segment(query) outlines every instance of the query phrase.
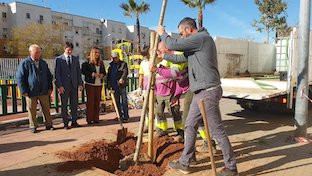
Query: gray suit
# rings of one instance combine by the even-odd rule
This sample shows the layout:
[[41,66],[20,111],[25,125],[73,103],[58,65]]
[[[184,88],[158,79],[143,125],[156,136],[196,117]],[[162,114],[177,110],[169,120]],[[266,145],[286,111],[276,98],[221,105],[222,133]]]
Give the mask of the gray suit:
[[57,57],[56,56],[55,63],[55,83],[57,87],[58,88],[63,87],[65,90],[64,94],[60,94],[62,106],[61,105],[62,110],[62,114],[64,125],[67,126],[70,118],[69,117],[67,109],[68,99],[70,99],[70,104],[72,123],[76,123],[77,119],[78,97],[78,87],[83,85],[81,84],[83,84],[81,77],[81,73],[79,61],[79,57],[71,56],[71,61],[70,66],[67,62],[67,60],[64,54]]

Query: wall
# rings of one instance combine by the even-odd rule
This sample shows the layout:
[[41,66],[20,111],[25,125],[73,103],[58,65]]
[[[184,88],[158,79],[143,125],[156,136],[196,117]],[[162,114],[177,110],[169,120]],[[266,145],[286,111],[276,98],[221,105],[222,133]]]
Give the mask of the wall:
[[275,68],[275,47],[272,45],[259,43],[236,39],[232,39],[219,37],[215,37],[215,41],[217,49],[218,61],[218,65],[221,78],[222,77],[236,76],[244,73],[248,71],[248,72],[253,74],[258,73],[263,73],[267,74],[272,73]]

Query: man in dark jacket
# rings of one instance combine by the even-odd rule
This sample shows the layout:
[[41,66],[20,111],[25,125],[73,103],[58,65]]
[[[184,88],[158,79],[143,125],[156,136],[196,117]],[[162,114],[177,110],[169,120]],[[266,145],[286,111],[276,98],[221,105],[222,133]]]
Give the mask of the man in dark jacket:
[[[128,77],[127,79],[128,74],[128,70],[127,63],[124,62],[119,59],[119,54],[116,52],[112,52],[111,57],[112,57],[112,61],[109,66],[108,71],[107,78],[108,88],[113,90],[119,112],[120,116],[121,114],[121,119],[123,122],[127,122],[129,118],[128,109],[128,101],[127,96],[126,87],[128,83]],[[120,96],[121,98],[121,103],[120,100]]]
[[169,167],[180,171],[184,173],[189,173],[189,164],[194,157],[195,142],[199,123],[202,118],[199,106],[199,100],[202,99],[204,100],[206,112],[210,130],[213,138],[216,139],[221,148],[225,164],[225,168],[218,173],[219,176],[233,176],[238,175],[235,156],[231,145],[222,123],[219,105],[219,102],[222,96],[222,90],[218,68],[217,55],[215,44],[212,38],[204,27],[198,30],[194,19],[187,17],[179,22],[178,29],[182,38],[176,39],[171,38],[165,31],[164,27],[158,26],[157,33],[161,36],[161,40],[167,45],[168,49],[185,52],[183,55],[176,55],[168,53],[160,53],[163,59],[176,63],[183,62],[188,62],[189,64],[188,71],[189,75],[190,89],[194,94],[189,113],[185,123],[185,138],[184,149],[182,154],[178,161],[173,161],[169,163]]
[[32,133],[37,133],[38,124],[36,118],[37,104],[38,99],[42,107],[42,109],[45,119],[46,130],[52,130],[54,129],[52,125],[52,119],[50,114],[49,97],[51,94],[53,89],[52,84],[52,76],[47,64],[44,60],[41,59],[41,49],[38,45],[34,44],[29,47],[29,52],[30,56],[23,60],[20,64],[17,71],[16,76],[17,83],[22,95],[26,98],[28,115],[29,117],[29,126]]

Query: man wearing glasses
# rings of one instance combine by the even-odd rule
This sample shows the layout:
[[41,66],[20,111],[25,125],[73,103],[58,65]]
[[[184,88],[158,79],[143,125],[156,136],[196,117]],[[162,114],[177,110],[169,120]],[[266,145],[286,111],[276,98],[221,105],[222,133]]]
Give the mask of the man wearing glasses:
[[217,54],[215,44],[212,38],[205,28],[197,29],[196,23],[194,19],[186,17],[179,23],[178,28],[181,38],[177,39],[171,38],[165,31],[163,26],[158,26],[157,33],[161,36],[161,40],[167,45],[168,49],[184,52],[184,54],[179,55],[168,53],[160,53],[161,57],[166,60],[170,61],[174,63],[188,62],[189,64],[188,70],[189,74],[190,88],[194,95],[190,108],[189,114],[185,123],[185,138],[184,149],[182,154],[178,161],[171,161],[168,166],[173,169],[178,170],[186,174],[190,172],[189,164],[194,157],[196,136],[199,123],[202,118],[199,106],[199,100],[203,98],[207,115],[207,119],[209,123],[209,128],[214,139],[216,139],[220,146],[222,151],[225,164],[225,168],[218,173],[219,176],[234,176],[238,175],[235,156],[231,145],[222,122],[219,105],[219,102],[222,96],[222,91],[220,77],[218,69]]

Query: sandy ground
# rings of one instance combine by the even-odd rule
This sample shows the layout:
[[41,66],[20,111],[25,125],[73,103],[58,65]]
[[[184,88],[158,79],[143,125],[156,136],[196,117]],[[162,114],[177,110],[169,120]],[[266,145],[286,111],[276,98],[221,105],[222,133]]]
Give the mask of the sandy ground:
[[[238,169],[241,175],[259,175],[280,176],[284,175],[299,176],[308,176],[312,175],[312,144],[297,144],[287,140],[289,136],[293,135],[294,125],[293,115],[287,114],[279,114],[262,111],[258,112],[253,112],[245,111],[236,104],[235,101],[223,98],[220,104],[225,127],[237,157]],[[116,132],[119,127],[118,122],[114,120],[116,114],[112,113],[101,115],[101,124],[94,126],[87,126],[84,118],[79,121],[84,127],[67,130],[62,129],[62,125],[59,120],[55,120],[55,126],[60,129],[53,131],[42,131],[37,134],[31,134],[27,128],[22,126],[18,129],[11,129],[0,132],[0,176],[33,175],[110,175],[107,172],[94,168],[87,170],[79,170],[69,173],[57,173],[54,167],[63,161],[56,157],[55,153],[61,150],[73,150],[78,146],[89,141],[103,139],[112,140],[116,140]],[[193,172],[189,175],[212,175],[208,154],[197,154],[199,164],[192,167]],[[129,131],[137,133],[139,121],[140,110],[131,110],[130,114],[132,118],[129,123],[125,124]],[[217,171],[223,167],[222,156],[216,156]],[[164,175],[183,175],[180,173],[169,169]],[[312,134],[311,124],[307,133]],[[202,141],[200,139],[196,145],[201,145]]]

